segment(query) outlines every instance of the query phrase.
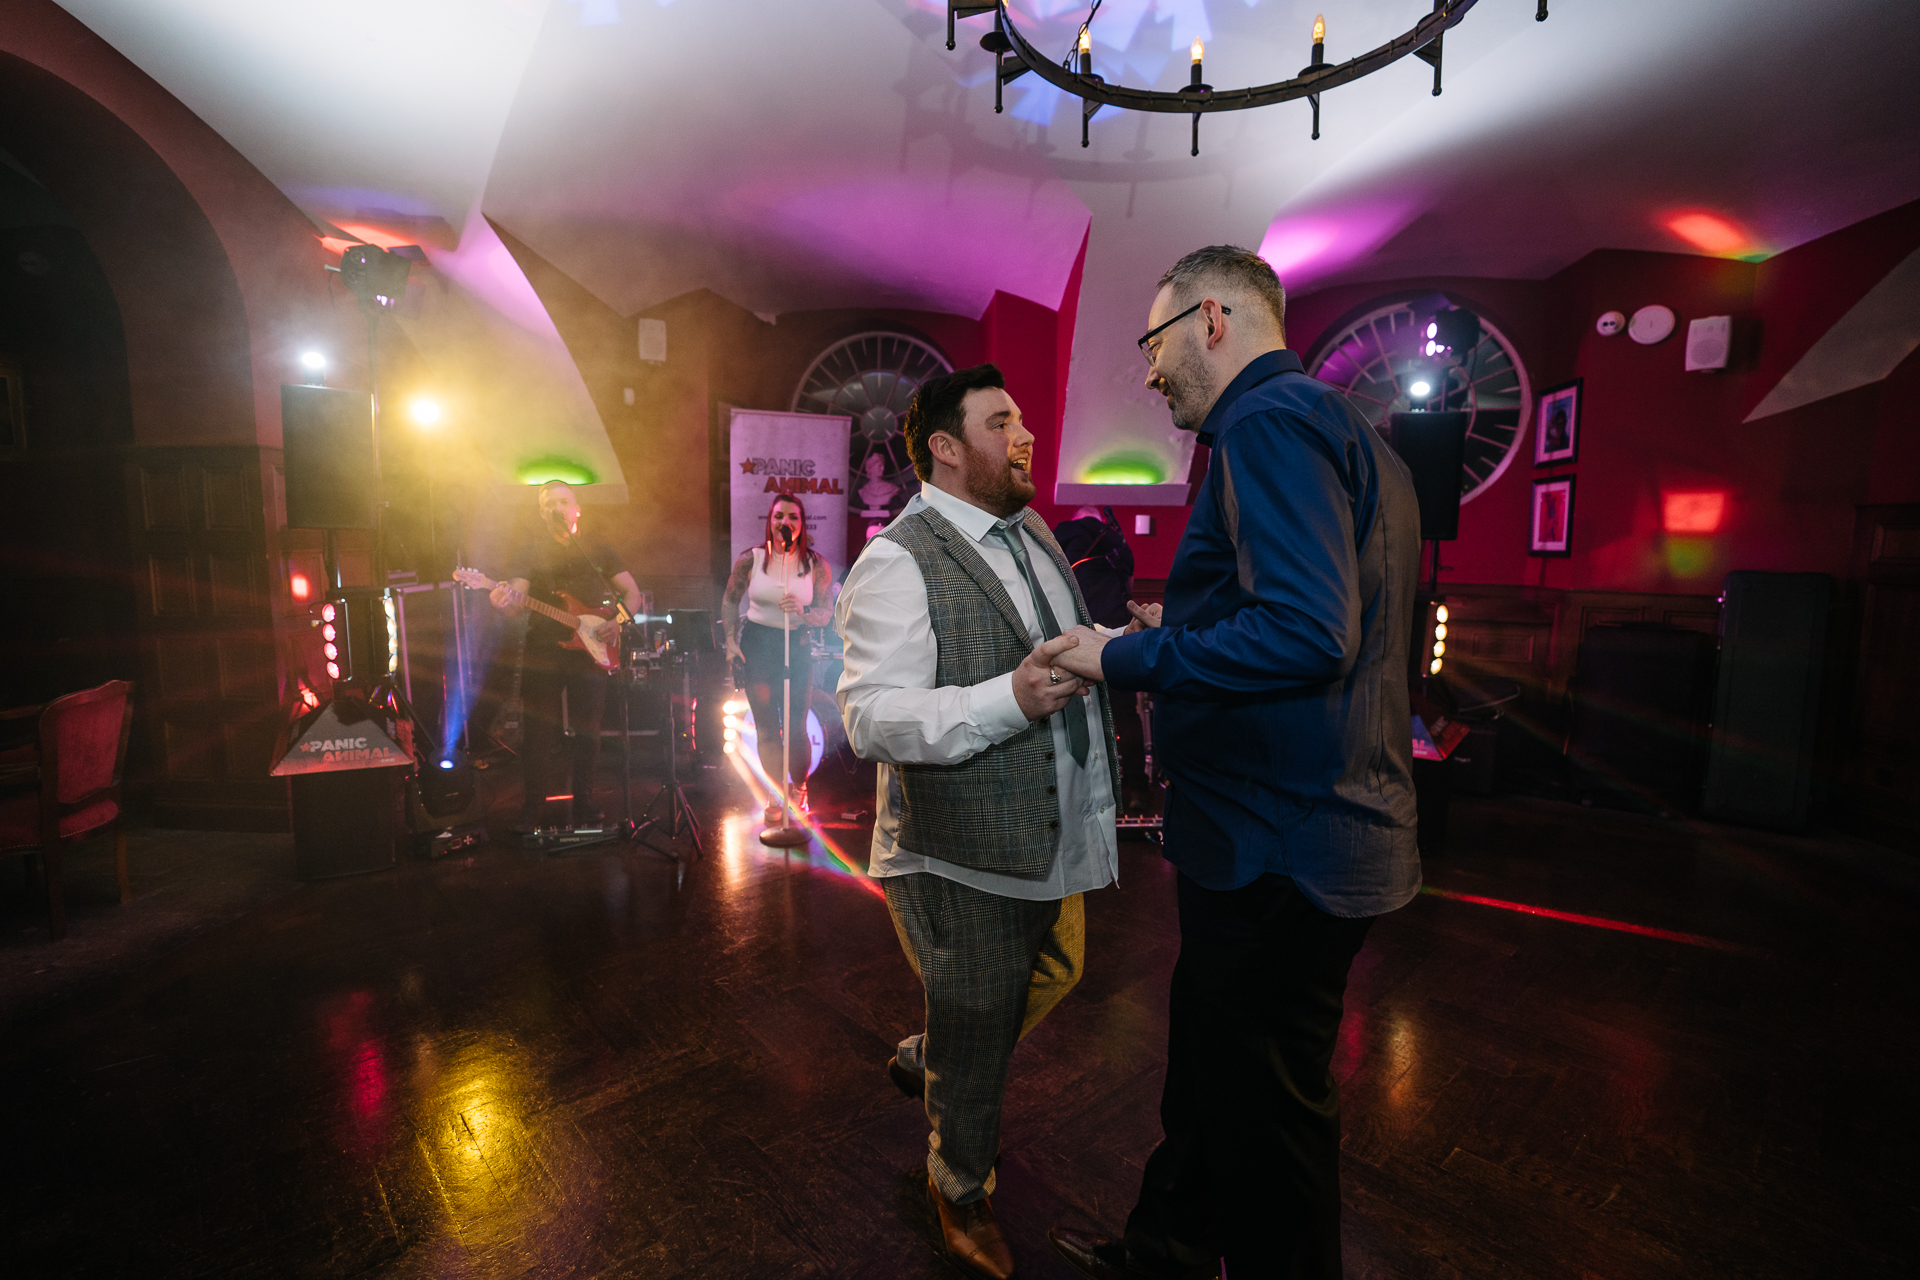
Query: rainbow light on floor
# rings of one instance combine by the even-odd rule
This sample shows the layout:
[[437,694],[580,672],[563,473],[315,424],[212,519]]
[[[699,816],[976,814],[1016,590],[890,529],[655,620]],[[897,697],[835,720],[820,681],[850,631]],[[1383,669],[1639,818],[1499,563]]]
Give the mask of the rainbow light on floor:
[[[750,726],[743,724],[738,729],[738,736],[730,743],[735,748],[725,754],[754,796],[756,806],[763,808],[775,798],[778,790],[765,773],[758,759],[757,738]],[[832,869],[842,872],[875,896],[884,899],[883,888],[851,859],[847,854],[814,820],[810,814],[790,809],[791,819],[804,829],[836,865]]]
[[1492,907],[1567,922],[1681,943],[1738,954],[1759,954],[1758,949],[1690,933],[1662,929],[1621,921],[1445,890],[1429,885],[1422,888],[1422,893],[1450,900]]

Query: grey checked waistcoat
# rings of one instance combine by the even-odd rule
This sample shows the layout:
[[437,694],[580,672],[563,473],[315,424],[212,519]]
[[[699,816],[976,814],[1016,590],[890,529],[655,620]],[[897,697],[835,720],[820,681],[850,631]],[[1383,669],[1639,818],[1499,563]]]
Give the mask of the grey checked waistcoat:
[[[1047,870],[1058,847],[1060,820],[1053,738],[1047,721],[1038,721],[1006,740],[954,765],[905,764],[895,767],[901,790],[898,837],[900,846],[917,854],[980,870],[1036,877]],[[936,687],[976,685],[1017,668],[1034,647],[1019,613],[998,575],[979,553],[972,540],[938,512],[928,507],[902,518],[878,536],[894,541],[914,557],[926,585],[931,629],[937,643]],[[1090,622],[1071,568],[1045,523],[1030,509],[1022,513],[1023,528],[1053,561],[1072,592],[1077,622]],[[1114,795],[1119,796],[1120,781],[1111,710],[1105,685],[1096,686]]]

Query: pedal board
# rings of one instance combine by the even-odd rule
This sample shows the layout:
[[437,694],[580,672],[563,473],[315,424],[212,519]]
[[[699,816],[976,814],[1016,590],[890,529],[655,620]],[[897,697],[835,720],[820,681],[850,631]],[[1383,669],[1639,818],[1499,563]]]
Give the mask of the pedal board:
[[459,852],[467,851],[487,841],[488,833],[484,823],[473,823],[457,826],[434,833],[428,842],[425,856],[430,860],[437,860]]
[[610,824],[604,826],[565,828],[543,828],[521,835],[521,845],[525,850],[546,852],[564,852],[583,847],[622,839],[626,833],[620,825]]

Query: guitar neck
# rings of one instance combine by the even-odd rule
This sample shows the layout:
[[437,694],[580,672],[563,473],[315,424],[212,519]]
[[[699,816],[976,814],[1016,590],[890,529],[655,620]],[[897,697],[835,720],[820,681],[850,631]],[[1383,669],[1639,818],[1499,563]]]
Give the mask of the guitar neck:
[[523,593],[514,592],[515,597],[532,610],[570,629],[577,628],[580,622],[578,617]]

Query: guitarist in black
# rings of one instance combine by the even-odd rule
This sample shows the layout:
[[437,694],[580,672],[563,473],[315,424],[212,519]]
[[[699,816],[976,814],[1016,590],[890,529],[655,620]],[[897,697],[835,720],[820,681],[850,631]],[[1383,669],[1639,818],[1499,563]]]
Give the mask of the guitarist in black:
[[[575,633],[534,611],[530,619],[522,666],[524,802],[516,831],[536,828],[547,798],[572,794],[575,826],[601,826],[605,819],[593,796],[608,673],[583,649],[562,647]],[[581,509],[573,489],[563,481],[550,481],[539,489],[539,525],[526,536],[509,561],[505,577],[490,593],[491,603],[510,617],[529,611],[513,592],[564,608],[563,592],[592,609],[615,597],[633,614],[640,613],[640,591],[618,554],[605,541],[580,532]],[[558,759],[563,741],[562,690],[573,735],[568,760]],[[617,643],[617,625],[610,622],[601,631],[609,643]]]

